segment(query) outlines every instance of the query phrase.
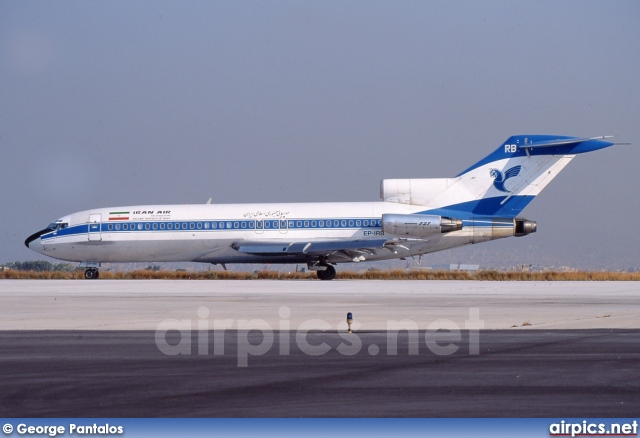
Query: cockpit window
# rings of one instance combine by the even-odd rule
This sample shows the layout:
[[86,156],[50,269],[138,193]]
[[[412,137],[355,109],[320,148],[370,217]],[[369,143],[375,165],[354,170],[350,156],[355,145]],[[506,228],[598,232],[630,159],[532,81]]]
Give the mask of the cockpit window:
[[66,228],[68,227],[68,223],[54,222],[53,222],[46,228],[52,231],[54,231]]

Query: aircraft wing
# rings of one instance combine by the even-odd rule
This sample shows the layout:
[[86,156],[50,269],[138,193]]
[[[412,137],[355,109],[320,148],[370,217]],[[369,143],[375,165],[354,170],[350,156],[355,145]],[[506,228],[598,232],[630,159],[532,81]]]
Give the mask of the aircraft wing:
[[325,241],[287,241],[283,240],[279,242],[269,241],[239,241],[232,244],[232,248],[242,253],[260,256],[274,256],[289,255],[306,256],[311,259],[325,258],[331,262],[364,261],[370,256],[384,254],[396,254],[400,252],[409,251],[413,245],[423,245],[427,242],[422,239],[382,239],[335,240]]
[[342,240],[320,241],[295,241],[297,242],[283,241],[278,243],[271,241],[239,241],[232,244],[232,247],[241,253],[270,256],[277,255],[306,255],[315,256],[332,254],[340,251],[347,252],[367,252],[372,253],[380,249],[392,249],[384,244],[388,243],[388,239],[361,239],[359,240]]

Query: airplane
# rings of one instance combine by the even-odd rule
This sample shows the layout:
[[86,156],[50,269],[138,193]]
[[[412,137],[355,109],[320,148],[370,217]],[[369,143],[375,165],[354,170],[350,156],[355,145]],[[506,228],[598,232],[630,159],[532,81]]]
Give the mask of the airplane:
[[520,237],[537,232],[537,223],[519,216],[523,210],[576,155],[612,146],[608,136],[588,138],[547,135],[517,135],[511,137],[492,153],[453,178],[409,179],[386,179],[381,181],[379,202],[237,204],[163,205],[146,205],[90,209],[65,216],[25,239],[25,245],[31,250],[61,260],[79,262],[87,279],[98,279],[101,263],[128,262],[197,262],[219,264],[226,270],[226,264],[240,263],[304,264],[322,280],[333,280],[336,275],[335,265],[343,263],[407,258],[470,244],[474,244],[512,236]]

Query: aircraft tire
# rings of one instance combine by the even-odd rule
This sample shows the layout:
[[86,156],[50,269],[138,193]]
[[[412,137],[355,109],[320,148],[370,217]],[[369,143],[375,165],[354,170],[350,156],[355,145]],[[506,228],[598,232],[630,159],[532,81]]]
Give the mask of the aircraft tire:
[[321,280],[333,280],[336,276],[336,271],[334,267],[330,265],[327,265],[327,269],[323,270],[316,271],[317,277]]
[[99,276],[99,271],[91,268],[86,270],[85,271],[84,275],[85,279],[89,279],[89,280],[93,279],[97,279]]

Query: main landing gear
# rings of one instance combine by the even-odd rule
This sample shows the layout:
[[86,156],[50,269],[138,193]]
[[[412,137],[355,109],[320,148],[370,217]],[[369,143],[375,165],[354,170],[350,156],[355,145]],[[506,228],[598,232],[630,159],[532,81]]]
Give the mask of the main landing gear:
[[325,265],[326,269],[322,270],[318,270],[316,271],[317,277],[321,280],[333,280],[336,276],[336,272],[335,268],[331,265]]
[[99,277],[99,270],[94,268],[88,268],[87,270],[86,268],[84,275],[85,279],[98,279]]

